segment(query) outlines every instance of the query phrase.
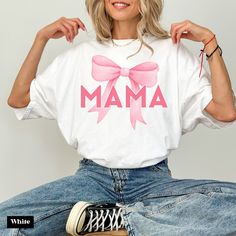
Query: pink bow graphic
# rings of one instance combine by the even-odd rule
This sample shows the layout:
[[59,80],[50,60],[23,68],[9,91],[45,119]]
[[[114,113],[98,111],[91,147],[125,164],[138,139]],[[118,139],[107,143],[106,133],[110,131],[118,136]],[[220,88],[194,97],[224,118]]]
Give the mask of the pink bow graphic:
[[[122,68],[107,57],[98,55],[92,57],[92,77],[97,81],[103,82],[104,81],[108,81],[105,91],[101,99],[101,107],[93,106],[88,112],[98,111],[98,117],[97,124],[104,118],[108,111],[109,111],[110,107],[105,107],[105,103],[111,91],[112,87],[116,85],[117,79],[121,76],[127,76],[130,80],[132,91],[136,94],[140,89],[139,85],[150,87],[152,87],[156,84],[157,80],[157,73],[159,69],[158,65],[156,63],[148,62],[142,63],[130,69],[128,68]],[[138,120],[146,124],[142,116],[141,109],[140,99],[136,100],[132,98],[130,106],[130,120],[133,127],[135,130],[136,121]]]

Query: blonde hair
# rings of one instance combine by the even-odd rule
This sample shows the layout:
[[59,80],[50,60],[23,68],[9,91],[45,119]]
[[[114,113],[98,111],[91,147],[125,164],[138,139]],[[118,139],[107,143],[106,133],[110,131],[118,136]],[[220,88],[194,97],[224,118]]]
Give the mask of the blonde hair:
[[[153,48],[146,43],[143,39],[143,35],[147,33],[160,39],[165,39],[170,37],[167,31],[162,28],[160,24],[160,17],[162,12],[163,6],[163,0],[139,0],[140,2],[139,13],[140,11],[140,20],[137,25],[137,32],[138,38],[141,42],[140,47],[137,52],[129,56],[129,57],[134,55],[138,53],[141,49],[143,44],[152,51],[152,55],[154,51]],[[109,16],[105,10],[105,5],[104,0],[86,0],[85,4],[86,4],[87,11],[91,18],[93,26],[95,30],[96,36],[97,41],[101,43],[107,42],[112,39],[113,19]]]

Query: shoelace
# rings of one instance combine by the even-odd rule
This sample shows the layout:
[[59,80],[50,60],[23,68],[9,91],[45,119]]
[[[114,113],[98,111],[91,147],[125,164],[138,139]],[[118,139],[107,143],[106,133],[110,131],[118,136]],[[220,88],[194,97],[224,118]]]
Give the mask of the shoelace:
[[[122,208],[118,208],[120,209],[116,212],[116,209],[113,209],[112,215],[108,213],[111,211],[108,209],[106,209],[106,213],[104,217],[104,211],[103,209],[97,210],[95,210],[95,217],[92,210],[89,210],[90,216],[89,222],[88,223],[84,230],[85,231],[91,232],[94,231],[96,232],[101,227],[103,232],[106,229],[108,229],[112,231],[115,228],[117,230],[122,227],[124,227],[124,223],[122,211]],[[106,227],[103,226],[105,226],[105,222],[107,218],[110,220],[110,224]],[[121,219],[120,226],[118,223],[119,216]],[[98,223],[101,222],[100,224]]]

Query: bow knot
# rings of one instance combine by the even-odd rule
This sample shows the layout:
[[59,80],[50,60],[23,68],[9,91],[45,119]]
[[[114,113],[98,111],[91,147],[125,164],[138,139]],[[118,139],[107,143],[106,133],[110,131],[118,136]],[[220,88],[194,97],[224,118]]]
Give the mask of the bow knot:
[[124,76],[128,77],[130,72],[129,68],[121,68],[120,72],[120,76]]
[[[101,98],[101,107],[93,106],[88,112],[98,111],[98,119],[97,124],[104,118],[108,111],[109,111],[110,107],[105,107],[106,100],[108,97],[113,87],[115,87],[117,80],[120,76],[125,76],[129,78],[131,85],[132,90],[136,95],[140,89],[139,85],[150,87],[152,87],[156,84],[157,80],[157,73],[159,69],[158,64],[150,62],[145,62],[138,65],[130,69],[128,68],[122,68],[107,57],[99,55],[95,55],[92,59],[92,76],[94,80],[102,82],[108,81],[106,86],[105,91]],[[141,110],[140,99],[134,100],[136,99],[131,99],[130,112],[130,120],[133,127],[135,130],[135,125],[137,120],[145,124],[146,124],[142,116]]]

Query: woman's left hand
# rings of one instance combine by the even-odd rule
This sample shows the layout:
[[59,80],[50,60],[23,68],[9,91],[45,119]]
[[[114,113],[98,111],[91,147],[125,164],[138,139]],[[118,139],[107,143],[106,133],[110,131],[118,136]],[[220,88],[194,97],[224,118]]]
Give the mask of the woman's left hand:
[[185,20],[185,21],[177,23],[173,23],[171,26],[171,31],[170,31],[173,43],[179,43],[181,38],[183,38],[198,42],[203,42],[204,44],[211,39],[214,35],[210,30],[206,28],[201,26],[194,23],[189,20]]

